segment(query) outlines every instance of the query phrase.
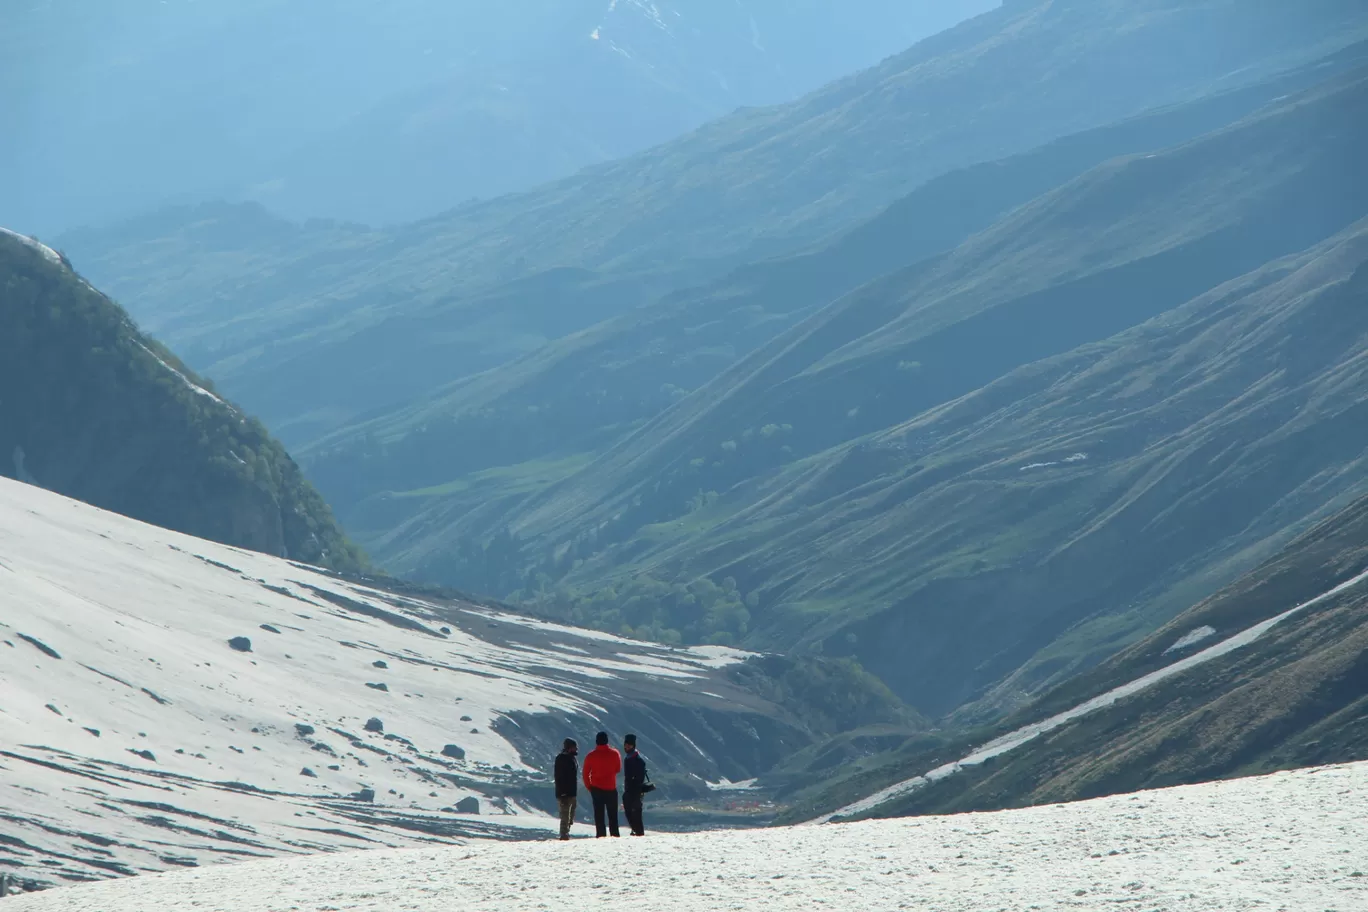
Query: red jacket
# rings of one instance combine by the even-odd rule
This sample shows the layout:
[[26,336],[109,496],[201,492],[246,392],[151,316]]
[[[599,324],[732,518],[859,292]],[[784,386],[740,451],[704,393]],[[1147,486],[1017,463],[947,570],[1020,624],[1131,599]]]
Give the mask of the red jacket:
[[585,786],[590,789],[613,790],[617,789],[617,778],[622,766],[620,752],[609,745],[599,745],[585,756],[582,765],[582,776]]

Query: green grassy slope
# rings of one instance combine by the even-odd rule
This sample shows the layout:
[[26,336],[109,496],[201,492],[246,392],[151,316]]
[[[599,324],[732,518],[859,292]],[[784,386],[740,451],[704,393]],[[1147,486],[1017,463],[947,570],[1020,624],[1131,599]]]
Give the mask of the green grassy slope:
[[[439,503],[393,533],[421,572],[467,574],[480,583],[511,588],[509,570],[521,571],[522,593],[552,611],[584,608],[556,588],[621,591],[602,601],[613,624],[700,631],[687,601],[665,605],[636,590],[644,580],[734,579],[737,596],[713,606],[721,630],[755,644],[853,654],[921,710],[938,715],[987,696],[998,709],[1107,654],[1228,580],[1362,481],[1362,382],[1356,383],[1363,312],[1355,306],[1368,187],[1353,164],[1368,154],[1368,82],[1360,74],[1294,98],[1218,133],[1168,152],[1113,161],[1028,205],[949,254],[851,293],[746,359],[584,468],[516,506],[465,513]],[[450,533],[478,542],[507,523],[518,536],[476,553]],[[1004,693],[992,689],[1015,672],[1023,675]]]
[[0,466],[0,472],[125,515],[204,538],[344,570],[358,569],[361,555],[347,542],[325,503],[262,425],[219,398],[164,347],[140,333],[125,313],[46,250],[15,235],[0,233]]
[[[1019,156],[957,171],[931,181],[863,225],[805,253],[752,264],[704,286],[664,296],[652,304],[547,345],[518,360],[435,392],[410,387],[411,405],[338,432],[300,451],[310,472],[358,535],[378,539],[409,516],[429,507],[429,496],[455,496],[461,512],[487,509],[506,494],[528,494],[522,481],[530,472],[544,479],[549,462],[577,469],[591,453],[663,411],[738,360],[833,299],[884,274],[949,249],[1018,206],[1116,155],[1152,152],[1237,121],[1267,103],[1325,79],[1334,69],[1368,61],[1368,45],[1358,45],[1350,52],[1251,87],[1167,109],[1057,141]],[[353,338],[354,355],[328,369],[329,347],[309,354],[310,368],[328,389],[364,402],[366,383],[400,357],[413,375],[433,376],[442,352],[455,348],[456,323],[467,311],[394,318]],[[498,478],[517,478],[518,492],[498,488]],[[562,299],[548,292],[543,303],[559,312]],[[397,500],[386,492],[430,492]],[[493,307],[490,319],[503,318],[509,308]],[[586,286],[601,289],[603,280],[591,277]],[[381,356],[377,361],[364,358],[366,347]],[[471,337],[468,315],[461,338]]]
[[[335,403],[313,404],[290,392],[303,387],[302,353],[335,340],[344,343],[337,360],[352,363],[345,340],[388,317],[469,299],[478,303],[485,288],[559,267],[658,275],[645,291],[704,283],[734,265],[792,251],[864,219],[930,179],[973,163],[993,160],[1160,105],[1251,82],[1364,37],[1368,13],[1348,0],[1319,0],[1294,7],[1264,0],[1037,1],[1007,4],[793,104],[738,113],[652,150],[532,191],[459,208],[442,216],[383,233],[320,225],[257,231],[242,214],[182,212],[162,221],[73,234],[61,242],[85,269],[120,298],[140,302],[138,317],[252,410],[270,416],[274,427],[305,418],[295,442],[358,417]],[[539,306],[537,296],[526,296],[479,338],[510,357],[528,349],[509,344],[505,327]],[[489,365],[453,356],[445,366],[452,381]],[[554,325],[559,332],[588,327],[606,314],[584,307],[581,323]],[[409,376],[435,383],[433,374],[395,370],[397,393]],[[621,309],[652,298],[624,294]]]

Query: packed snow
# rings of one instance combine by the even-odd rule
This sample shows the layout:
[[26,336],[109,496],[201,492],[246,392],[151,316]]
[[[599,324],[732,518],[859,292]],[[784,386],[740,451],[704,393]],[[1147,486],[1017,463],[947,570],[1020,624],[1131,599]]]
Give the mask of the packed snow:
[[[545,835],[554,821],[516,801],[519,788],[544,788],[544,772],[526,763],[515,745],[530,717],[548,716],[555,734],[574,721],[587,726],[621,693],[684,691],[691,705],[734,708],[735,692],[709,703],[701,688],[727,693],[717,670],[748,656],[736,650],[669,648],[523,618],[468,604],[440,605],[347,582],[312,568],[160,529],[0,477],[0,846],[0,866],[40,880],[73,880],[326,850],[412,845],[478,835]],[[450,809],[468,797],[479,800],[482,814],[456,814]]]
[[461,909],[501,912],[560,909],[643,910],[674,912],[731,909],[935,910],[945,912],[1000,910],[1291,910],[1352,912],[1368,908],[1368,764],[1361,763],[1018,810],[762,830],[722,831],[628,839],[478,844],[292,858],[80,885],[7,900],[6,912],[314,912],[445,912]]
[[1015,749],[1073,720],[1113,704],[1187,670],[1252,644],[1275,626],[1304,611],[1368,582],[1368,570],[1318,596],[1242,631],[1201,651],[1104,693],[1068,710],[999,737],[954,762],[944,764],[924,774],[901,781],[813,821],[820,822],[866,814],[899,797],[955,774],[965,767],[976,765]]

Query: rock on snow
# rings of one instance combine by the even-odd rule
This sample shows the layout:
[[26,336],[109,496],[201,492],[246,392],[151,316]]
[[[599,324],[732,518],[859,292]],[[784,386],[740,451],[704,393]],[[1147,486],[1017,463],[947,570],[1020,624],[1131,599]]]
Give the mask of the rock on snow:
[[633,839],[522,843],[487,842],[465,846],[345,853],[232,865],[70,887],[7,901],[5,912],[282,912],[293,910],[448,912],[453,909],[516,912],[544,909],[651,910],[658,912],[746,909],[936,910],[940,912],[986,912],[990,910],[1291,910],[1351,912],[1368,908],[1368,762],[1020,810],[761,830],[709,832]]

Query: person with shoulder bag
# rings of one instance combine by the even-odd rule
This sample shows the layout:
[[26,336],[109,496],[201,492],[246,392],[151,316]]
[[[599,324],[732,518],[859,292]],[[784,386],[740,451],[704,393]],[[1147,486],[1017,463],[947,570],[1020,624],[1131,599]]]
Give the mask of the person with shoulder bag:
[[643,805],[642,797],[656,788],[650,780],[645,759],[637,750],[637,737],[633,734],[629,734],[624,737],[624,752],[623,771],[624,775],[623,808],[632,836],[644,836]]

